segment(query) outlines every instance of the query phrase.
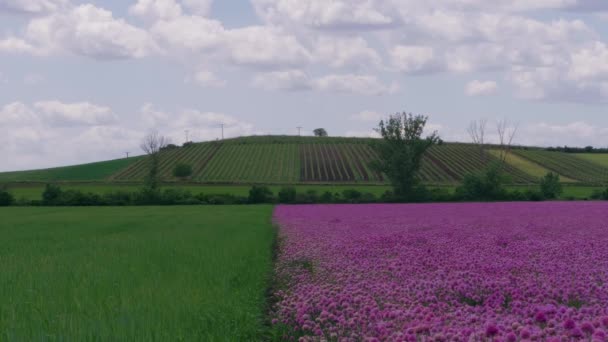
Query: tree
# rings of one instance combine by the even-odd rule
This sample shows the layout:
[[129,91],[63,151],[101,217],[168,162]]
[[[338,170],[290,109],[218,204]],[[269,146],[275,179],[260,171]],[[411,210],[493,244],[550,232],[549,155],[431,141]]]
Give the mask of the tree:
[[393,186],[396,198],[402,200],[415,200],[424,188],[421,184],[418,175],[423,156],[428,149],[439,141],[436,131],[424,139],[422,135],[428,119],[426,116],[403,113],[398,113],[389,117],[386,121],[382,120],[376,130],[381,135],[382,139],[374,145],[379,158],[371,166],[377,171],[385,173]]
[[499,157],[502,167],[505,164],[508,156],[511,151],[513,142],[519,127],[519,124],[512,124],[505,119],[498,122],[497,125],[497,131],[499,140],[500,150]]
[[193,169],[191,165],[183,163],[179,163],[174,167],[173,174],[176,178],[180,178],[184,179],[191,176],[193,172]]
[[481,120],[471,122],[467,130],[469,135],[471,138],[474,144],[478,146],[481,158],[485,161],[485,136],[486,132],[487,120],[483,119],[479,119]]
[[316,137],[327,137],[328,135],[327,131],[323,128],[318,128],[313,131],[313,132]]
[[540,179],[540,188],[541,192],[546,199],[553,199],[557,198],[562,194],[563,190],[562,184],[561,184],[559,175],[552,172],[550,172]]
[[1,187],[0,190],[0,207],[4,206],[8,206],[12,205],[15,201],[14,196],[10,193],[6,187]]
[[148,167],[149,165],[148,174],[145,180],[147,189],[154,191],[158,189],[160,181],[159,166],[160,168],[160,152],[170,144],[170,140],[167,138],[161,135],[156,131],[152,131],[147,135],[144,138],[140,146],[143,151],[149,156]]

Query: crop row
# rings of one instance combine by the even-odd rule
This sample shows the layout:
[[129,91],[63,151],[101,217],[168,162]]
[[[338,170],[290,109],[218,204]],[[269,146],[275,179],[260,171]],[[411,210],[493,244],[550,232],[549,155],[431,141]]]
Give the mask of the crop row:
[[300,179],[298,174],[299,166],[297,145],[293,144],[226,144],[220,148],[216,156],[207,166],[196,180],[211,182],[296,182]]
[[[169,150],[165,151],[160,154],[160,175],[165,180],[170,180],[174,179],[173,174],[173,170],[176,165],[180,163],[188,164],[193,166],[193,178],[199,177],[205,167],[218,151],[221,145],[216,143],[211,143],[207,144],[199,144],[189,147]],[[123,181],[137,181],[142,180],[147,176],[150,159],[145,157],[134,163],[111,177],[112,180]]]
[[[192,180],[204,182],[221,182],[230,183],[263,182],[289,183],[304,182],[359,182],[382,183],[386,181],[386,176],[371,167],[372,162],[379,158],[370,144],[344,142],[340,143],[253,143],[232,141],[227,143],[203,143],[188,147],[169,150],[161,153],[160,173],[164,180],[174,180],[172,173],[174,167],[179,163],[185,163],[193,166]],[[460,144],[445,144],[432,147],[423,159],[420,177],[422,181],[430,183],[454,183],[462,180],[466,174],[479,172],[492,162],[498,160],[494,155],[478,150],[475,146]],[[147,177],[149,158],[142,158],[112,176],[110,180],[125,181],[140,181]],[[523,171],[507,164],[505,170],[514,183],[531,183],[537,180]],[[559,172],[567,177],[567,173]]]
[[600,165],[583,159],[571,154],[539,150],[516,150],[514,153],[535,163],[539,164],[552,171],[564,176],[584,182],[591,183],[604,183],[608,182],[608,169]]

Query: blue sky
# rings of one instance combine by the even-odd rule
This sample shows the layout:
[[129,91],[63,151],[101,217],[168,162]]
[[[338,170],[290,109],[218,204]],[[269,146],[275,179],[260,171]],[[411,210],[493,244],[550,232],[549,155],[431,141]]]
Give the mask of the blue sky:
[[331,135],[369,136],[380,118],[400,110],[429,115],[431,129],[436,129],[445,140],[469,141],[466,128],[472,120],[489,119],[490,139],[495,139],[494,122],[505,119],[520,126],[515,143],[539,145],[583,145],[608,146],[608,2],[596,0],[426,0],[229,0],[0,0],[0,171],[46,167],[118,158],[126,152],[139,153],[138,143],[149,130],[156,130],[181,144],[187,129],[195,140],[211,140],[220,137],[220,124],[225,123],[227,136],[258,134],[296,134],[296,126],[303,126],[305,135],[318,127],[325,127]]

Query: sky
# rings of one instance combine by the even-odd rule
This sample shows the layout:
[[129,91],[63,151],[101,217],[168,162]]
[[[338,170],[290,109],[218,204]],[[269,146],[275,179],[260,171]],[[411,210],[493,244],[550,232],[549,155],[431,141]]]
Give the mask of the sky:
[[0,0],[0,171],[42,168],[120,158],[126,153],[141,154],[139,143],[148,132],[157,131],[179,145],[186,140],[202,141],[220,139],[222,123],[227,137],[258,134],[296,134],[298,125],[307,136],[321,126],[333,136],[372,136],[379,120],[399,111],[429,116],[428,130],[436,130],[445,141],[470,141],[466,130],[472,120],[487,119],[489,140],[496,139],[495,123],[504,119],[519,127],[515,144],[546,146],[608,146],[608,0],[121,0]]

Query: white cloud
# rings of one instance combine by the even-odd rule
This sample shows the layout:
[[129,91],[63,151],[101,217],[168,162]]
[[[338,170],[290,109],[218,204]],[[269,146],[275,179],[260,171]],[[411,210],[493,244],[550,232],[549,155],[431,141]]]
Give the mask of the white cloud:
[[230,30],[226,32],[226,41],[229,57],[234,64],[248,66],[273,68],[280,67],[291,67],[300,66],[307,63],[311,58],[309,53],[298,41],[296,37],[276,28],[261,26],[251,26],[246,28]]
[[12,156],[0,165],[0,171],[4,171],[76,164],[123,157],[126,150],[134,154],[139,152],[139,144],[144,135],[153,128],[177,143],[184,141],[184,130],[190,130],[190,137],[196,141],[213,140],[221,136],[220,124],[224,124],[226,138],[256,133],[252,124],[222,113],[206,112],[194,109],[185,109],[174,111],[163,111],[150,104],[143,105],[135,117],[117,116],[111,108],[86,102],[68,103],[57,101],[42,101],[31,104],[15,102],[0,107],[0,127],[9,127],[0,137],[0,154]]
[[390,16],[383,12],[383,7],[390,1],[344,0],[252,0],[254,7],[259,16],[267,22],[275,24],[279,23],[286,24],[292,23],[318,29],[345,29],[368,28],[385,28],[395,23],[394,19]]
[[351,119],[356,121],[371,122],[378,122],[386,117],[382,114],[374,111],[363,111],[359,113],[352,116],[351,115]]
[[67,6],[68,4],[68,0],[0,0],[0,13],[2,10],[26,13],[31,14],[41,14],[56,11]]
[[469,96],[482,96],[494,94],[498,90],[498,86],[496,82],[492,81],[485,81],[473,80],[466,85],[465,93]]
[[376,76],[353,74],[332,74],[312,79],[305,72],[298,70],[289,70],[287,71],[282,71],[259,74],[252,80],[252,86],[269,90],[287,90],[291,91],[312,90],[323,92],[333,93],[356,94],[370,96],[377,96],[395,93],[399,89],[395,83],[389,86],[383,84]]
[[259,74],[254,77],[252,84],[255,87],[268,90],[287,90],[291,91],[302,90],[311,90],[313,86],[309,77],[306,73],[300,70],[288,70],[286,71],[281,71]]
[[183,5],[188,9],[190,13],[201,16],[208,16],[210,13],[213,0],[182,0]]
[[317,61],[335,68],[348,67],[363,67],[372,68],[381,66],[382,60],[377,51],[369,47],[368,42],[364,39],[360,37],[342,37],[324,36],[320,35],[316,40],[312,48],[313,58]]
[[431,71],[437,68],[437,63],[435,60],[435,56],[433,48],[429,46],[409,46],[397,45],[390,52],[393,65],[400,71],[411,72]]
[[192,53],[199,53],[212,51],[221,47],[225,38],[225,30],[222,24],[218,21],[197,16],[181,16],[170,20],[157,22],[151,27],[150,31],[157,41],[161,44],[168,45],[168,50],[174,51],[175,49]]
[[581,147],[591,145],[598,147],[605,147],[607,142],[605,137],[608,135],[608,128],[594,125],[584,121],[578,121],[574,122],[561,124],[553,124],[545,122],[530,123],[522,126],[521,131],[522,133],[517,136],[518,142],[525,145],[550,146],[564,146],[564,145]]
[[93,104],[86,102],[65,104],[59,101],[45,101],[33,103],[34,110],[38,113],[52,125],[88,125],[92,126],[99,125],[108,125],[116,122],[117,118],[110,108]]
[[224,124],[224,131],[225,137],[233,137],[253,134],[255,131],[252,124],[223,113],[205,112],[194,109],[185,109],[175,112],[167,112],[157,109],[153,104],[145,104],[142,108],[140,112],[144,125],[142,131],[154,129],[169,137],[174,141],[182,141],[184,136],[184,131],[188,130],[194,140],[214,140],[221,137],[221,124]]
[[323,91],[339,93],[344,93],[359,94],[371,96],[376,96],[394,93],[398,91],[398,87],[395,83],[389,86],[384,85],[377,77],[368,75],[344,74],[335,74],[322,77],[314,81],[314,87],[319,90]]
[[115,19],[111,12],[88,4],[75,7],[66,12],[57,12],[44,17],[35,18],[30,21],[27,27],[23,38],[10,37],[0,41],[0,51],[25,52],[39,54],[48,54],[68,52],[97,59],[142,58],[158,50],[146,31],[132,26],[122,19]]
[[154,20],[160,19],[163,20],[173,19],[182,15],[182,8],[176,1],[172,0],[138,0],[137,3],[130,7],[129,13],[133,15]]

